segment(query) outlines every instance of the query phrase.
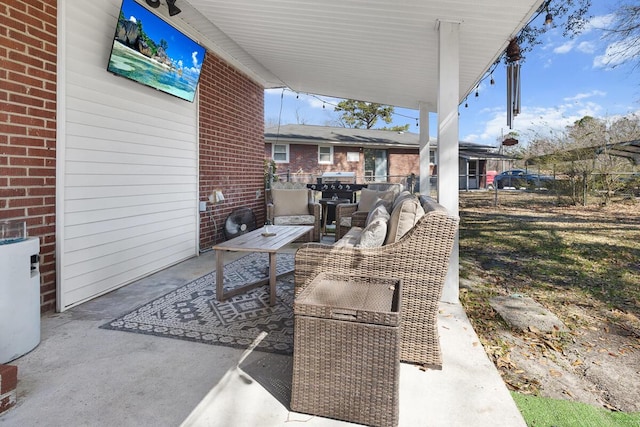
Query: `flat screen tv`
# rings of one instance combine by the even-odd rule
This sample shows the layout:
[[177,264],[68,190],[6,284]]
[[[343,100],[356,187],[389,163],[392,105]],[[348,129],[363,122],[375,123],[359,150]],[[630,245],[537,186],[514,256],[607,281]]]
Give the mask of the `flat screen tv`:
[[193,102],[200,76],[201,68],[205,55],[206,49],[133,0],[123,0],[119,14],[107,70],[111,72],[188,101]]

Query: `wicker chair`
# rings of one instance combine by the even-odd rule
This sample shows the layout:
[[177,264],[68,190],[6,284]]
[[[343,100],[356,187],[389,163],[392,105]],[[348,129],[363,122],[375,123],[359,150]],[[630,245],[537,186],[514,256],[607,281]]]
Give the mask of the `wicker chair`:
[[[311,225],[314,227],[311,235],[305,235],[298,241],[319,241],[321,233],[321,205],[313,200],[313,193],[304,183],[282,182],[275,182],[271,184],[271,189],[267,191],[267,204],[266,209],[267,219],[271,224],[278,225]],[[302,211],[291,211],[291,207],[284,212],[275,205],[274,196],[279,190],[283,191],[279,194],[285,196],[280,199],[288,204],[297,206]],[[296,203],[294,199],[299,197],[302,192],[302,202]],[[291,191],[291,194],[285,194]]]
[[401,321],[400,327],[401,341],[401,360],[433,368],[440,369],[442,364],[437,327],[437,313],[459,219],[450,216],[445,208],[433,201],[422,204],[426,213],[401,239],[394,243],[374,248],[342,247],[313,243],[306,244],[299,248],[295,257],[295,292],[297,296],[320,272],[369,276],[385,278],[397,278],[402,280]]
[[[358,211],[359,203],[342,203],[336,206],[335,222],[336,226],[335,239],[336,241],[343,237],[352,226],[364,227],[369,211]],[[397,196],[404,188],[402,184],[384,183],[372,183],[368,185],[366,189],[380,191],[393,191]]]

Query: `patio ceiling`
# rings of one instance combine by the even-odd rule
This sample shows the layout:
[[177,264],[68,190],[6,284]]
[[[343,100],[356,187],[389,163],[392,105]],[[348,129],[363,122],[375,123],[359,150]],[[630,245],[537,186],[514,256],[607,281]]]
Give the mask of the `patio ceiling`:
[[176,24],[181,20],[201,34],[194,34],[202,44],[240,68],[267,88],[287,87],[295,91],[342,98],[349,98],[415,109],[422,103],[428,111],[436,112],[438,84],[438,21],[460,22],[460,102],[473,90],[482,76],[506,47],[508,43],[529,20],[543,0],[401,0],[177,0],[182,13],[168,19]]

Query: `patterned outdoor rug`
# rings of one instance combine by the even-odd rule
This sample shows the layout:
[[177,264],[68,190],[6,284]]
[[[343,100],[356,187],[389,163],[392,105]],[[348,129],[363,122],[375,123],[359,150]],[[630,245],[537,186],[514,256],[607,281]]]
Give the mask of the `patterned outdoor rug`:
[[[236,296],[221,303],[216,300],[216,275],[214,271],[101,326],[101,328],[146,334],[238,348],[247,348],[262,330],[268,334],[261,342],[255,350],[284,354],[291,354],[293,350],[293,274],[286,274],[278,279],[276,303],[273,307],[269,306],[268,285],[262,286]],[[224,268],[225,282],[225,290],[268,276],[268,253],[253,253],[228,263]],[[277,254],[277,274],[292,272],[294,267],[294,254]]]

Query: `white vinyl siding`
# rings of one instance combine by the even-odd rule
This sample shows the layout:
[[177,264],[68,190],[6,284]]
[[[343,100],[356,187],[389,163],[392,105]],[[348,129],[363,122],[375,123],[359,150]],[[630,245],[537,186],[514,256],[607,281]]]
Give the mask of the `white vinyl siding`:
[[197,254],[198,213],[198,169],[197,104],[187,102],[110,73],[106,68],[120,4],[120,0],[89,2],[81,0],[68,0],[62,8],[63,21],[59,23],[64,34],[59,67],[64,67],[61,93],[65,95],[59,104],[58,150],[57,235],[58,307],[60,311],[117,288]]
[[277,163],[289,163],[289,144],[272,144],[272,159]]

